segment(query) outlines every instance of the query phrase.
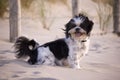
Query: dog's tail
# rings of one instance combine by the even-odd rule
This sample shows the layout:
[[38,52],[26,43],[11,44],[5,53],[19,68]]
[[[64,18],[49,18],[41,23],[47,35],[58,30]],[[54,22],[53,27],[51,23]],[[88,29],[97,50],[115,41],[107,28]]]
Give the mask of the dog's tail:
[[23,36],[18,38],[17,39],[14,45],[15,49],[16,57],[19,58],[25,58],[29,56],[29,58],[31,54],[36,45],[36,42],[34,40],[30,40],[27,38]]

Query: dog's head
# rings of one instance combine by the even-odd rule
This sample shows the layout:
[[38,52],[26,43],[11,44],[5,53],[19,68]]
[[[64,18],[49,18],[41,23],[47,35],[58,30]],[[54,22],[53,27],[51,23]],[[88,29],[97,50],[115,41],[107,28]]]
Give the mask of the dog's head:
[[65,29],[66,33],[65,33],[67,38],[70,37],[74,39],[84,39],[89,36],[90,36],[90,32],[91,32],[93,26],[93,22],[92,21],[88,19],[88,17],[82,14],[80,14],[76,16],[71,19],[65,26],[66,30]]

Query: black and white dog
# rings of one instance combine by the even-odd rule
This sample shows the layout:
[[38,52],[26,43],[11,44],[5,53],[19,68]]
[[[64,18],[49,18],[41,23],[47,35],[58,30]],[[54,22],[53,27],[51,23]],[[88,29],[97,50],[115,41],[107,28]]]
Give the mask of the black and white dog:
[[33,64],[38,64],[53,65],[68,66],[70,67],[79,69],[80,67],[80,62],[79,62],[82,56],[83,56],[88,52],[89,46],[89,39],[91,31],[93,26],[93,22],[92,21],[88,19],[88,17],[82,14],[79,14],[71,19],[65,26],[65,30],[66,38],[60,39],[51,42],[45,43],[47,44],[39,45],[36,41],[32,40],[27,39],[29,38],[24,37],[20,37],[16,40],[15,45],[15,52],[17,53],[16,57],[19,58],[23,58],[28,56],[29,58],[28,63]]

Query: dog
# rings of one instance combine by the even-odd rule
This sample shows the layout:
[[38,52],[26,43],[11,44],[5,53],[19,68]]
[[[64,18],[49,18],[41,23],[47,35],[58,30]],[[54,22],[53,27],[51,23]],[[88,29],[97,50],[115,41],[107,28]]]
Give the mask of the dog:
[[90,36],[93,26],[93,21],[89,20],[90,19],[86,16],[82,14],[81,14],[74,16],[65,26],[64,32],[65,30],[65,36],[67,37],[63,38],[53,41],[49,42],[42,45],[40,45],[34,40],[33,39],[31,40],[23,36],[18,38],[14,44],[15,48],[16,57],[18,58],[22,58],[29,57],[28,62],[28,63],[33,65],[34,64],[52,65],[67,66],[72,67],[70,68],[80,69],[80,63],[81,57],[82,57],[87,53],[89,48]]

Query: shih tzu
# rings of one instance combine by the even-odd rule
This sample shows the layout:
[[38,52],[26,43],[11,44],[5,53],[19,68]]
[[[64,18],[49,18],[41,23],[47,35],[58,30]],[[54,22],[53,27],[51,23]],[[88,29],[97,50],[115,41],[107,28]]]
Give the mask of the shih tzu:
[[80,69],[80,61],[81,57],[85,55],[88,51],[89,47],[89,40],[91,31],[93,26],[93,22],[92,21],[88,19],[88,17],[82,14],[79,14],[72,18],[65,26],[65,33],[66,37],[61,39],[60,39],[40,45],[34,40],[29,40],[28,38],[24,37],[19,37],[16,41],[14,45],[15,47],[16,57],[19,58],[29,57],[28,62],[28,63],[33,65],[34,64],[54,65],[67,66],[74,68]]

